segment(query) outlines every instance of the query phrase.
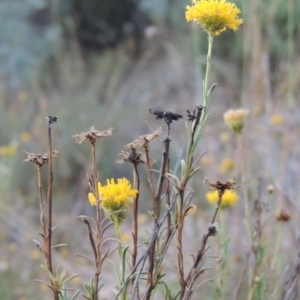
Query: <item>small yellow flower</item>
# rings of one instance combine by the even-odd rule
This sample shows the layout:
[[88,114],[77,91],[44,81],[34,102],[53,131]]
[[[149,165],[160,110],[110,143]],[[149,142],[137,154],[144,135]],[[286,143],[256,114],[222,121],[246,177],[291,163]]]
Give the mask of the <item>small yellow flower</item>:
[[73,278],[72,281],[73,283],[78,284],[82,284],[82,279],[78,276],[77,276]]
[[230,141],[230,135],[229,133],[224,131],[225,132],[221,132],[219,136],[219,138],[222,143],[226,143]]
[[271,115],[270,122],[275,125],[279,125],[283,123],[283,117],[279,115],[276,115],[276,114],[272,116]]
[[218,171],[222,173],[224,173],[228,172],[232,170],[234,166],[234,160],[230,158],[226,158],[228,159],[224,159],[218,166]]
[[9,243],[8,247],[10,251],[11,252],[15,252],[16,251],[18,247],[17,243],[13,242]]
[[11,156],[15,154],[17,149],[18,148],[14,145],[7,145],[3,146],[0,146],[0,156]]
[[60,255],[64,258],[68,258],[70,256],[70,252],[68,248],[64,247],[59,250]]
[[212,164],[212,160],[211,157],[210,157],[206,155],[204,156],[200,159],[200,161],[203,166],[207,166],[206,167],[211,165]]
[[141,224],[145,224],[148,220],[148,215],[144,213],[140,213],[138,216],[138,223]]
[[222,32],[226,30],[226,27],[235,31],[237,30],[239,26],[243,23],[243,19],[239,19],[238,15],[240,11],[236,6],[236,5],[225,0],[193,0],[193,6],[187,6],[185,16],[187,22],[194,21],[201,25],[204,30],[208,32],[208,34],[213,36],[218,35]]
[[[90,205],[95,206],[97,204],[97,200],[95,195],[93,194],[95,193],[89,192],[88,195],[88,199],[90,203]],[[98,192],[99,194],[99,190],[101,186],[100,182],[98,182]]]
[[[238,202],[239,198],[236,192],[235,192],[231,190],[226,190],[223,195],[220,207],[223,209],[225,209],[234,205]],[[206,195],[207,201],[213,204],[217,204],[219,199],[218,192],[217,190],[212,192],[207,192]]]
[[[136,196],[138,192],[136,189],[132,189],[130,182],[125,178],[121,179],[117,179],[117,183],[113,180],[115,179],[107,180],[107,185],[102,186],[100,182],[98,182],[98,189],[99,199],[101,199],[102,205],[105,211],[106,215],[107,215],[113,212],[120,211],[112,217],[116,215],[118,219],[118,222],[122,222],[126,215],[128,206],[131,202],[131,199]],[[89,193],[88,198],[91,205],[96,205],[97,202],[96,197],[93,193]]]
[[25,91],[20,91],[17,96],[18,100],[21,101],[26,101],[28,98],[28,93]]
[[34,259],[39,259],[41,256],[41,251],[39,249],[35,249],[31,251],[31,257]]
[[20,140],[23,142],[27,142],[31,140],[31,136],[30,132],[25,131],[24,133],[23,131],[20,135]]
[[249,113],[249,111],[245,109],[239,109],[235,110],[229,110],[223,114],[225,123],[226,123],[232,130],[238,134],[241,134],[244,126],[244,122],[246,117]]
[[42,291],[48,291],[49,289],[47,285],[43,284],[39,284],[39,289]]
[[123,233],[121,236],[121,241],[125,243],[126,243],[130,242],[131,238],[131,235],[128,233]]

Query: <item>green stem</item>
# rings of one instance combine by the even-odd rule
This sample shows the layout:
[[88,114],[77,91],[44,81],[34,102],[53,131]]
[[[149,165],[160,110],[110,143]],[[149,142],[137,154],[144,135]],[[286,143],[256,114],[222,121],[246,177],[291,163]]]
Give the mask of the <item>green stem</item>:
[[[210,78],[211,64],[212,50],[214,35],[209,34],[208,37],[208,49],[207,58],[206,71],[204,84],[204,88],[203,95],[204,105],[203,105],[206,109],[206,107],[209,103],[208,90],[209,76]],[[205,111],[207,110],[205,109],[204,109]]]
[[[239,153],[240,162],[239,160],[241,176],[244,200],[244,207],[246,220],[247,220],[249,224],[250,222],[249,201],[248,196],[246,185],[246,176],[245,163],[244,154],[243,139],[242,134],[238,134],[237,136]],[[251,237],[251,232],[249,232],[249,233]]]
[[295,99],[294,96],[295,71],[295,66],[294,61],[295,63],[294,46],[295,41],[294,32],[295,23],[294,20],[294,0],[289,0],[288,3],[288,17],[287,28],[288,40],[287,44],[288,52],[288,67],[289,65],[288,72],[288,80],[289,83],[288,88],[288,92],[287,96],[288,100],[288,108],[290,108],[294,106]]
[[114,216],[114,224],[116,232],[117,239],[119,243],[118,251],[119,253],[120,258],[122,258],[122,252],[121,235],[121,227],[117,219],[119,218]]
[[[121,225],[119,221],[117,216],[114,216],[114,224],[116,232],[116,235],[119,242],[118,250],[119,256],[121,260],[120,269],[120,281],[119,283],[122,287],[125,281],[125,262],[122,260],[125,259],[123,251],[125,251],[122,246],[121,239]],[[123,290],[120,295],[121,296],[121,300],[127,300],[126,292],[127,291]]]
[[[209,88],[209,82],[211,67],[212,49],[213,45],[214,35],[209,34],[208,37],[208,46],[207,61],[206,68],[205,77],[203,85],[203,108],[199,124],[198,125],[198,130],[196,130],[195,138],[196,139],[190,139],[188,147],[185,170],[183,174],[183,182],[188,176],[189,171],[192,167],[193,160],[193,156],[195,148],[194,141],[199,141],[196,137],[197,136],[201,135],[204,129],[203,126],[205,126],[204,122],[206,122],[207,114],[207,108],[209,104],[210,97]],[[203,128],[200,131],[199,128]]]
[[226,294],[226,285],[224,284],[226,279],[227,273],[226,271],[228,258],[228,241],[226,236],[225,225],[225,219],[224,221],[225,216],[225,212],[221,211],[219,215],[220,227],[220,232],[219,230],[220,236],[220,247],[221,253],[220,262],[219,283],[219,299],[222,300],[224,299],[224,295]]

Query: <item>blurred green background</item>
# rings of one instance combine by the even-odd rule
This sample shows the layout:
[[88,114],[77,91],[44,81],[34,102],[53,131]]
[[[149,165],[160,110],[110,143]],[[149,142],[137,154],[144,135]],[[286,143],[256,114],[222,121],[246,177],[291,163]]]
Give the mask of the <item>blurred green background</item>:
[[[36,168],[23,160],[27,157],[23,150],[40,153],[47,151],[47,132],[46,115],[58,116],[58,122],[53,128],[53,147],[61,152],[54,163],[54,222],[60,224],[55,242],[68,243],[70,249],[57,252],[56,259],[69,273],[81,272],[86,282],[93,270],[75,257],[76,251],[90,252],[84,226],[76,217],[81,214],[93,214],[86,200],[87,186],[87,174],[91,169],[89,144],[77,145],[70,136],[88,130],[92,126],[99,130],[114,127],[113,137],[105,138],[98,146],[98,165],[101,179],[131,176],[130,166],[116,164],[118,155],[125,145],[141,135],[152,132],[161,124],[149,112],[149,108],[174,111],[186,116],[186,110],[201,102],[202,82],[206,59],[207,39],[201,28],[185,22],[184,11],[190,1],[181,0],[1,0],[0,5],[0,236],[0,299],[48,299],[32,279],[40,277],[42,259],[32,239],[38,239],[39,217]],[[247,174],[250,195],[256,195],[258,177],[262,178],[264,189],[272,183],[278,190],[274,207],[281,202],[299,218],[299,142],[300,32],[299,27],[300,1],[275,0],[257,1],[235,0],[244,22],[236,33],[228,30],[214,40],[211,82],[218,83],[211,102],[209,123],[198,153],[209,152],[201,158],[202,169],[199,181],[205,176],[213,179],[234,177],[239,180],[238,168],[233,164],[237,158],[234,136],[223,123],[223,114],[226,110],[242,107],[251,110],[245,131]],[[172,168],[176,168],[184,153],[187,138],[183,121],[172,126]],[[199,193],[196,200],[203,211],[208,209],[204,199],[205,186],[195,183],[194,190]],[[153,157],[160,162],[161,144],[158,140],[152,150]],[[296,229],[287,234],[287,248],[294,244]],[[150,206],[145,199],[141,206],[142,213],[146,213]],[[146,175],[142,185],[147,195]],[[295,218],[292,224],[299,227],[299,220]]]

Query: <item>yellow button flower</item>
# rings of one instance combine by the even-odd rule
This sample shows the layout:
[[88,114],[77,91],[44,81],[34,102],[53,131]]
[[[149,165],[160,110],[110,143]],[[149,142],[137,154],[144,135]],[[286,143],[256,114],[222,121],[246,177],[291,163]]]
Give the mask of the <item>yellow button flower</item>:
[[[102,186],[100,182],[98,182],[98,193],[100,200],[101,198],[102,205],[106,214],[107,215],[117,211],[121,211],[116,214],[119,222],[123,221],[126,215],[128,206],[131,202],[131,199],[136,196],[138,192],[136,189],[132,189],[130,182],[125,178],[121,179],[117,179],[117,183],[112,179],[107,181],[107,185]],[[96,197],[93,193],[89,193],[88,198],[91,205],[96,205],[97,202]]]
[[25,131],[24,133],[23,131],[20,135],[20,140],[23,142],[27,142],[31,140],[31,136],[30,132]]
[[234,160],[230,158],[226,158],[228,159],[224,159],[218,166],[218,171],[222,173],[230,172],[234,167]]
[[[225,209],[234,205],[238,202],[239,198],[236,192],[235,192],[231,190],[226,190],[223,195],[222,197],[221,206],[220,204],[221,209]],[[210,192],[206,193],[206,195],[207,201],[213,204],[217,204],[219,199],[218,192],[219,191],[212,191],[214,192]]]
[[17,147],[14,145],[7,145],[3,146],[0,146],[0,156],[11,156],[15,154],[17,150]]
[[193,0],[193,6],[187,6],[185,16],[187,22],[194,21],[200,24],[203,29],[209,33],[207,34],[214,36],[219,34],[226,30],[226,27],[236,31],[243,22],[243,20],[238,18],[240,11],[235,4],[228,2],[225,0]]
[[283,123],[283,117],[280,115],[274,114],[276,115],[271,116],[270,120],[272,124],[277,125],[279,125]]

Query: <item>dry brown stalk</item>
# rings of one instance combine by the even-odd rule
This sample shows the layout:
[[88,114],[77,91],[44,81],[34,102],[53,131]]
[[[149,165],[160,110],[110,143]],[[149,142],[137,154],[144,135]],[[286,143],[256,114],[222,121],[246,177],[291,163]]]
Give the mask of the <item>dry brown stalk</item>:
[[93,251],[94,259],[94,280],[93,300],[98,300],[99,281],[101,273],[102,264],[109,254],[111,252],[102,253],[103,238],[103,234],[106,229],[109,225],[103,226],[103,222],[101,212],[101,201],[99,196],[98,187],[98,178],[96,156],[96,143],[100,138],[113,135],[112,134],[113,127],[103,131],[98,131],[92,126],[89,131],[78,134],[72,135],[73,139],[78,143],[82,143],[86,139],[90,142],[91,146],[92,172],[89,181],[89,187],[91,191],[94,195],[96,199],[96,213],[95,228],[93,228],[89,220],[84,216],[79,216],[82,220],[87,226],[90,243]]
[[[196,280],[205,270],[201,269],[201,262],[203,258],[205,253],[208,249],[207,244],[208,238],[217,234],[217,225],[215,222],[217,214],[218,213],[224,192],[228,189],[229,190],[234,188],[235,182],[231,180],[224,183],[218,181],[214,183],[205,178],[204,181],[212,188],[216,189],[218,192],[218,202],[210,223],[208,226],[207,231],[203,236],[200,248],[197,253],[192,266],[186,277],[184,278],[184,274],[183,270],[179,270],[180,274],[180,279],[181,289],[179,299],[182,300],[188,300],[192,294],[194,284]],[[179,262],[183,265],[182,261]]]
[[[48,129],[48,153],[38,154],[26,152],[28,156],[25,161],[28,161],[37,164],[38,190],[40,206],[40,223],[42,228],[43,234],[41,234],[43,241],[43,245],[37,244],[37,247],[41,250],[44,255],[49,272],[53,273],[52,250],[52,206],[53,208],[52,200],[53,182],[53,178],[52,159],[58,155],[58,151],[52,149],[52,144],[51,125],[57,121],[57,118],[52,116],[47,117]],[[44,164],[48,164],[48,181],[47,204],[48,212],[46,221],[45,214],[45,206],[43,198],[42,185],[42,168]],[[57,287],[55,282],[51,281],[51,285],[47,285],[53,292],[54,300],[58,300],[59,298],[60,292]]]

